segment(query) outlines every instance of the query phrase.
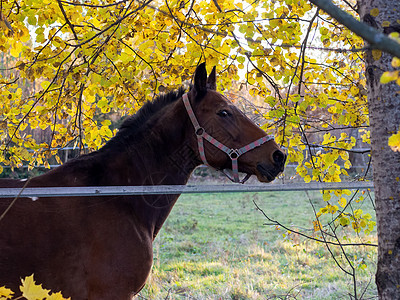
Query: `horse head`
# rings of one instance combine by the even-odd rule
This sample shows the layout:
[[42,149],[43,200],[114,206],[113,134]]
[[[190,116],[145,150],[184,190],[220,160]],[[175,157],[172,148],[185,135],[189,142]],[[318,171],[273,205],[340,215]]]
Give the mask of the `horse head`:
[[256,175],[260,182],[270,182],[280,173],[284,170],[286,155],[273,139],[257,126],[224,96],[216,91],[216,75],[215,66],[208,77],[204,63],[198,66],[195,72],[193,88],[183,97],[187,111],[194,127],[194,142],[197,146],[199,158],[206,164],[216,169],[233,171],[233,179],[228,175],[232,181],[244,183],[239,181],[237,171],[248,174],[247,178],[251,175]]

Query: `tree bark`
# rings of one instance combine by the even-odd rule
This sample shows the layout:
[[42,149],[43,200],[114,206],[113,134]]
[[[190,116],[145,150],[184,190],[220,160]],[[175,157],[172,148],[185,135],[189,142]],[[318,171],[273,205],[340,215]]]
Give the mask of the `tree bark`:
[[[378,237],[378,256],[376,282],[380,299],[400,299],[400,168],[400,152],[394,152],[388,145],[388,138],[398,130],[400,122],[400,87],[394,83],[388,84],[380,84],[380,77],[384,71],[391,70],[391,56],[385,53],[379,54],[368,51],[365,57],[368,100],[371,134],[372,163],[374,180]],[[400,25],[398,21],[400,17],[400,0],[359,0],[358,4],[361,20],[387,34],[391,32],[400,30]],[[378,9],[380,13],[371,15],[371,9]]]

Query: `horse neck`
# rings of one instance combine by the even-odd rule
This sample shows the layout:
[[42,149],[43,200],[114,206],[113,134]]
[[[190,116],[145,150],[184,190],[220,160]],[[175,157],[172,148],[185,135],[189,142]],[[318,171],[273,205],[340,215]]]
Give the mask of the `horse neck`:
[[171,185],[186,184],[192,172],[199,162],[194,150],[196,146],[194,138],[194,132],[185,109],[182,102],[178,100],[177,102],[171,104],[154,116],[139,142],[134,142],[129,149],[134,149],[135,154],[132,158],[136,166],[141,172],[141,180],[140,185]]
[[[170,105],[170,107],[165,108],[166,112],[161,111],[153,120],[140,140],[132,143],[128,148],[130,157],[128,160],[132,162],[131,169],[127,178],[130,178],[129,185],[185,185],[195,167],[199,165],[199,161],[194,148],[196,145],[192,125],[184,108],[183,103],[179,101]],[[152,232],[154,239],[169,214],[179,195],[152,195],[137,197],[133,197],[133,201],[130,202],[136,215]]]
[[[182,102],[178,100],[164,108],[144,125],[142,131],[130,137],[121,132],[120,136],[111,141],[99,151],[89,154],[68,162],[64,165],[45,174],[32,179],[29,186],[104,186],[111,185],[115,186],[168,185],[185,185],[194,169],[200,162],[195,153],[196,142],[192,125]],[[148,195],[146,196],[127,196],[123,199],[119,198],[115,203],[123,211],[131,211],[133,216],[147,228],[154,237],[161,227],[176,201],[179,195]]]

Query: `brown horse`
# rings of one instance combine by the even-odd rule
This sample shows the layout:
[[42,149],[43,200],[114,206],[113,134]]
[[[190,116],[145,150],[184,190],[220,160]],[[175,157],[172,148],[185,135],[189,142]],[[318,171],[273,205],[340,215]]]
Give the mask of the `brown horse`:
[[[152,243],[175,203],[179,195],[144,196],[29,198],[18,198],[0,222],[0,286],[5,286],[15,291],[19,290],[20,278],[34,274],[36,281],[52,291],[62,291],[63,295],[74,299],[128,299],[140,291],[144,285],[152,266]],[[0,187],[28,187],[134,185],[181,185],[186,183],[192,171],[206,158],[208,164],[217,169],[235,169],[234,162],[239,171],[256,176],[260,182],[271,182],[283,169],[286,156],[272,139],[266,138],[266,134],[215,90],[215,67],[207,79],[206,66],[202,64],[196,69],[193,86],[186,95],[182,89],[160,96],[152,102],[145,104],[136,114],[125,121],[116,136],[98,151],[77,158],[40,176],[32,178],[29,182],[6,179],[0,180]],[[8,208],[12,200],[0,198],[0,215]],[[181,98],[186,98],[200,128],[194,129],[193,118]],[[238,149],[227,153],[224,148]]]

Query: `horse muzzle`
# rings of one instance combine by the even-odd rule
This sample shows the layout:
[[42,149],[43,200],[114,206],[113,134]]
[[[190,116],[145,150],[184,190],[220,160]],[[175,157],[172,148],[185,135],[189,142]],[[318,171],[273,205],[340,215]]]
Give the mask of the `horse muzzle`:
[[278,175],[284,171],[285,161],[286,163],[287,155],[280,150],[276,150],[273,154],[272,156],[273,160],[273,164],[267,163],[258,163],[256,169],[257,169],[257,173],[256,175],[259,181],[264,182],[270,182],[274,180]]

